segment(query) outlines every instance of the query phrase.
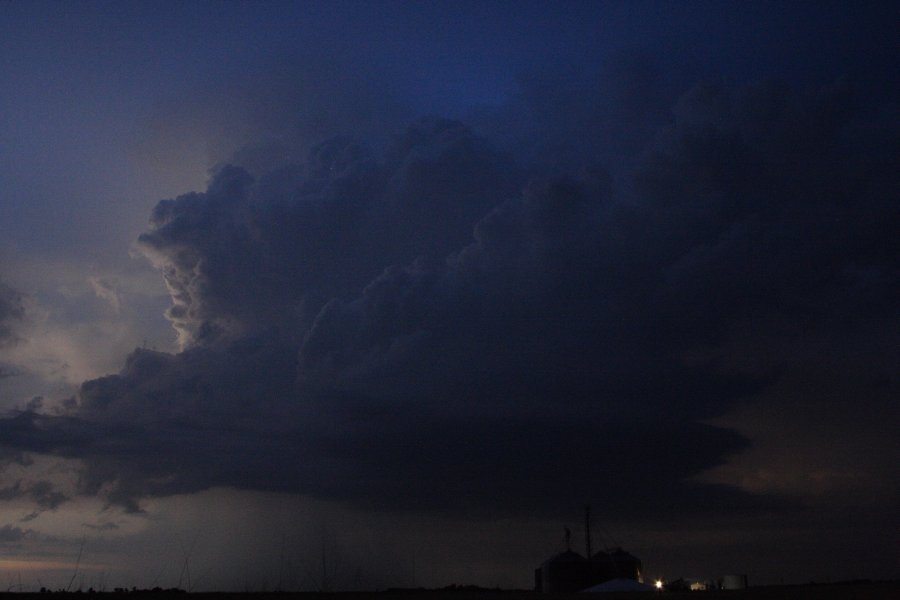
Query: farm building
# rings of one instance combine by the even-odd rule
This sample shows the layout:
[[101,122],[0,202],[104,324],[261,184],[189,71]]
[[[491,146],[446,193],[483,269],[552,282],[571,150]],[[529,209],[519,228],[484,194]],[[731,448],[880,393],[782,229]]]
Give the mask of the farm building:
[[585,514],[585,538],[587,558],[570,549],[571,532],[566,527],[566,550],[544,561],[535,571],[535,590],[539,592],[552,593],[569,593],[579,591],[612,580],[629,580],[642,583],[642,563],[638,558],[619,547],[599,551],[595,553],[591,553],[590,522],[590,508],[587,506]]
[[550,593],[569,593],[576,592],[591,585],[589,562],[584,556],[570,550],[566,550],[544,561],[535,572],[535,590]]

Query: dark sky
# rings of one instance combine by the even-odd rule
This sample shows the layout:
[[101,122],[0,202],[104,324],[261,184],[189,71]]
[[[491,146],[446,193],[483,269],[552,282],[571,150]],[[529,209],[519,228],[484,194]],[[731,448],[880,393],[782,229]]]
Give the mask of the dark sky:
[[900,577],[900,458],[898,393],[900,362],[900,110],[896,8],[886,3],[568,2],[191,2],[6,2],[0,12],[0,572],[21,574],[24,587],[66,586],[82,553],[74,586],[176,586],[195,589],[353,589],[458,583],[530,587],[533,567],[562,547],[565,526],[581,548],[581,507],[593,505],[596,547],[622,545],[643,559],[648,576],[712,578],[746,572],[753,583]]

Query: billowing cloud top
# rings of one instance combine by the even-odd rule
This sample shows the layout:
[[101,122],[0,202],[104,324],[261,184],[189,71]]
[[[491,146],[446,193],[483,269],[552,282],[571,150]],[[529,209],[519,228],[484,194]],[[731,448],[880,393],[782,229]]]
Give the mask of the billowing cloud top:
[[[258,177],[236,165],[218,168],[206,191],[159,202],[139,246],[166,278],[174,303],[167,314],[182,342],[178,355],[136,349],[120,373],[84,383],[64,415],[25,412],[0,422],[0,439],[13,448],[82,460],[81,493],[98,494],[136,511],[141,498],[217,486],[292,491],[371,506],[454,511],[552,511],[562,497],[591,499],[608,513],[753,510],[772,505],[772,498],[693,479],[748,446],[745,436],[712,423],[742,401],[780,411],[794,400],[771,393],[781,382],[806,375],[822,382],[820,349],[829,348],[827,362],[864,387],[860,393],[885,411],[896,360],[868,361],[897,330],[899,247],[897,116],[867,109],[842,87],[806,97],[777,82],[736,89],[701,85],[682,97],[665,127],[625,140],[605,120],[585,119],[573,141],[530,122],[527,134],[477,135],[461,122],[429,118],[413,123],[382,152],[345,137],[316,145],[303,164],[276,164]],[[594,163],[604,136],[629,155],[604,167]],[[529,100],[521,97],[496,123],[512,123]],[[538,155],[557,147],[557,158]]]
[[169,314],[185,346],[273,326],[290,330],[304,327],[328,299],[355,294],[387,266],[406,263],[421,255],[445,256],[470,240],[472,224],[493,206],[517,191],[512,165],[458,122],[427,118],[409,127],[380,158],[352,139],[335,138],[316,146],[303,165],[283,165],[255,181],[242,168],[227,166],[215,175],[206,193],[188,195],[159,203],[152,216],[153,231],[140,236],[141,247],[165,275],[175,303]]

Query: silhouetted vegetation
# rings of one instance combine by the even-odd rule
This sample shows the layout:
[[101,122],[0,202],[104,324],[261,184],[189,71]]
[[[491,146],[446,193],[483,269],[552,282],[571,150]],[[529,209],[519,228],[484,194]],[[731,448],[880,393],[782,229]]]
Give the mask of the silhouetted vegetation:
[[[471,600],[496,599],[501,596],[506,600],[559,600],[563,598],[573,598],[573,594],[544,594],[523,590],[510,590],[455,584],[436,589],[416,588],[398,588],[374,592],[254,592],[250,593],[188,592],[179,588],[164,588],[156,587],[151,589],[117,588],[111,591],[82,590],[70,591],[41,588],[40,594],[51,595],[60,600],[90,597],[101,597],[105,600],[115,600],[126,597],[139,597],[145,600],[164,600],[188,595],[199,600],[237,600],[247,597],[256,600],[377,600],[411,599],[420,600],[441,600],[448,598]],[[596,600],[635,600],[635,598],[663,596],[670,599],[689,598],[697,600],[892,600],[900,597],[900,581],[883,581],[853,580],[834,583],[813,583],[798,585],[758,586],[743,590],[683,591],[669,591],[641,593],[629,592],[604,593]],[[0,592],[0,600],[29,600],[39,592]]]

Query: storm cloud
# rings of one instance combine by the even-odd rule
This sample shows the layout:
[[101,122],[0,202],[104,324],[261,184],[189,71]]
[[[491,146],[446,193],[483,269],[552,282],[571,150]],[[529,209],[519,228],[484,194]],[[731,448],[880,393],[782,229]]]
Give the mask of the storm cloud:
[[[740,87],[704,83],[684,93],[665,119],[656,104],[629,113],[641,134],[612,130],[608,120],[585,119],[575,140],[539,127],[492,138],[490,129],[436,117],[415,121],[381,148],[347,137],[327,138],[300,163],[272,163],[267,173],[231,165],[217,168],[206,190],[159,202],[138,245],[164,277],[174,302],[167,314],[182,344],[178,354],[135,349],[120,373],[85,382],[63,415],[28,411],[0,421],[0,440],[15,449],[82,460],[79,491],[138,512],[141,498],[219,487],[296,492],[370,507],[474,513],[489,511],[547,514],[558,509],[562,497],[591,499],[608,514],[769,510],[790,503],[779,496],[696,479],[751,447],[748,437],[715,421],[740,406],[796,402],[770,392],[808,372],[811,341],[829,337],[835,364],[854,363],[854,377],[895,392],[896,358],[868,361],[896,331],[900,275],[900,211],[892,191],[898,189],[897,114],[861,102],[847,85],[809,93],[775,81]],[[498,111],[498,123],[513,123],[531,98],[526,94]],[[605,135],[629,156],[597,163]],[[535,112],[567,113],[544,93]],[[558,148],[557,160],[541,159],[539,149]]]
[[14,324],[22,319],[24,315],[24,308],[21,295],[13,289],[6,285],[0,280],[0,346],[15,342],[17,336],[14,332]]
[[356,294],[388,265],[406,263],[421,255],[443,256],[467,243],[473,223],[496,203],[517,191],[513,165],[460,123],[437,118],[418,121],[398,136],[381,157],[361,143],[341,136],[315,145],[304,164],[282,165],[256,180],[240,166],[224,166],[213,178],[207,191],[159,203],[152,216],[153,230],[140,236],[140,248],[165,275],[175,303],[169,314],[185,345],[213,341],[217,336],[258,330],[276,325],[282,330],[302,330],[328,299]]
[[18,369],[13,365],[8,363],[4,351],[21,340],[21,325],[25,315],[25,309],[22,296],[17,291],[0,281],[0,379],[12,376],[18,373]]

